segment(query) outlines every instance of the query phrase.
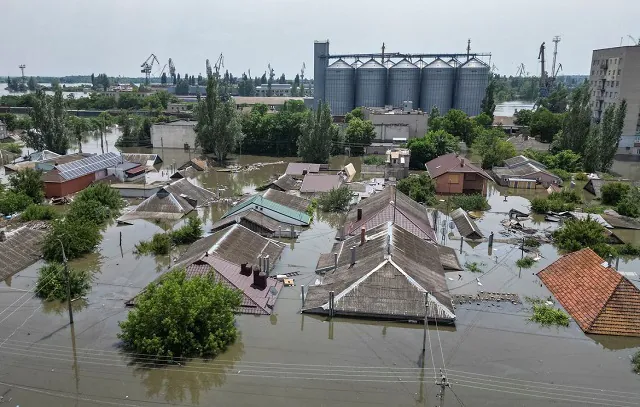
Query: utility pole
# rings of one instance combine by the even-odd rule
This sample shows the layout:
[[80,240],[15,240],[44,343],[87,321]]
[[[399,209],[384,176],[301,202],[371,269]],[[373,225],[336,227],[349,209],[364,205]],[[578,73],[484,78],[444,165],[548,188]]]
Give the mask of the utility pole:
[[446,388],[451,386],[450,385],[446,376],[447,375],[442,372],[442,369],[440,369],[441,378],[440,380],[435,382],[436,385],[440,386],[440,390],[437,396],[440,400],[440,402],[439,407],[444,407],[445,391]]
[[68,305],[69,319],[71,326],[74,322],[73,317],[71,293],[70,274],[68,268],[68,262],[65,254],[63,242],[59,238],[58,240],[60,243],[62,251],[63,260],[66,278],[67,289]]
[[425,291],[425,313],[424,322],[423,341],[423,345],[422,349],[423,355],[423,368],[425,363],[424,361],[425,359],[426,341],[427,332],[428,318],[429,305],[428,301],[429,297],[429,293]]

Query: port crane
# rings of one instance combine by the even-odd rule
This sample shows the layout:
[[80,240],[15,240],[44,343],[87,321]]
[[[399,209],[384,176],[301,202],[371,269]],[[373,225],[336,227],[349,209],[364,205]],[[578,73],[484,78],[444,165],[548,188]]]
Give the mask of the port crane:
[[26,65],[25,64],[21,64],[20,66],[19,64],[19,68],[21,71],[22,81],[24,84],[25,78],[24,71],[26,67]]
[[543,97],[549,96],[548,95],[555,82],[557,75],[562,68],[562,64],[559,64],[556,70],[557,52],[558,44],[561,40],[560,36],[556,36],[553,38],[554,46],[554,51],[552,64],[551,71],[551,77],[548,73],[545,68],[545,41],[541,45],[539,51],[538,59],[539,59],[541,64],[540,85],[540,96]]
[[170,76],[172,79],[172,83],[175,84],[176,84],[176,69],[173,61],[172,58],[169,58],[168,63]]
[[522,63],[517,67],[516,76],[522,77],[523,76],[527,76],[526,73],[526,69],[524,63]]
[[142,68],[140,72],[145,74],[145,85],[149,85],[150,81],[150,74],[151,74],[154,62],[158,64],[159,65],[160,63],[155,55],[155,54],[152,53],[140,66]]
[[638,46],[640,46],[640,40],[633,37],[634,36],[628,35],[629,38],[633,41],[633,45]]

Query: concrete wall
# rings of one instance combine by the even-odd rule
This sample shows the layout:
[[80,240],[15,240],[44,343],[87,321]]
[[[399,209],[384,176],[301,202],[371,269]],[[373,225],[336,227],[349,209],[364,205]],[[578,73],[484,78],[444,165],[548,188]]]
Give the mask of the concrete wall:
[[400,114],[377,114],[367,109],[363,109],[365,119],[370,120],[375,125],[377,136],[377,140],[392,141],[393,137],[400,138],[410,138],[423,137],[427,131],[427,121],[428,115],[422,113]]
[[2,122],[0,122],[0,140],[7,138],[7,132],[6,125]]
[[45,182],[45,198],[63,197],[80,191],[88,187],[96,179],[94,173],[92,173],[75,179],[64,182]]
[[190,148],[194,148],[196,135],[194,128],[195,122],[183,125],[173,124],[153,124],[151,131],[151,141],[154,148],[184,149],[184,145],[188,144]]

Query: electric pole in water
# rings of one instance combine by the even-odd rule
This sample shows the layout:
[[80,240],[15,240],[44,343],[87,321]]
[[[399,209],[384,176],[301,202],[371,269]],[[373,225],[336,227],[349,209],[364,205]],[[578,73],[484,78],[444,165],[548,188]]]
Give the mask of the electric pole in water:
[[60,243],[62,249],[62,253],[65,273],[66,279],[67,288],[68,306],[69,318],[70,324],[74,324],[73,318],[71,293],[70,274],[68,268],[68,264],[64,249],[64,246],[60,238],[58,240]]
[[445,391],[446,388],[451,386],[450,385],[446,376],[442,371],[442,369],[440,369],[441,380],[435,382],[436,385],[440,386],[440,390],[437,396],[440,400],[440,402],[439,407],[444,407]]

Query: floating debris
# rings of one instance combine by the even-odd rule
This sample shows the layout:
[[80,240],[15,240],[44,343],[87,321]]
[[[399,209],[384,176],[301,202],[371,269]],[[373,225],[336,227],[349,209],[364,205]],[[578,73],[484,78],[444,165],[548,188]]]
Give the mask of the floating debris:
[[522,303],[518,295],[514,293],[493,293],[480,291],[482,292],[475,294],[456,294],[452,295],[452,302],[455,304],[475,303],[484,302],[510,302],[513,304],[520,304]]

